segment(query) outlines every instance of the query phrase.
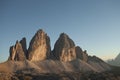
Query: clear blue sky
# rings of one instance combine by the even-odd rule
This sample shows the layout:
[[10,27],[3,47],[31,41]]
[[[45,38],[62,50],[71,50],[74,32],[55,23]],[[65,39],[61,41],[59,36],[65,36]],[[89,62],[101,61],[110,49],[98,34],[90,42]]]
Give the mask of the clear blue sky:
[[68,34],[74,41],[74,42],[84,50],[86,49],[88,51],[89,55],[95,55],[105,60],[110,58],[110,59],[115,57],[120,51],[120,0],[0,0],[0,61],[4,61],[8,58],[9,52],[9,48],[10,46],[15,44],[16,40],[20,40],[24,37],[28,38],[27,39],[27,45],[29,45],[30,40],[33,36],[37,30],[42,28],[50,37],[51,39],[51,45],[53,49],[53,47],[55,42],[58,38],[60,33],[64,32]]

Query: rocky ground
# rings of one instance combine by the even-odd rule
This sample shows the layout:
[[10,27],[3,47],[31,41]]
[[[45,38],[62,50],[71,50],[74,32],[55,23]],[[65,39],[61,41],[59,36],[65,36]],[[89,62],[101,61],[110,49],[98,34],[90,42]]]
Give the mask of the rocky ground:
[[37,74],[31,73],[24,73],[20,71],[13,73],[5,73],[1,72],[0,75],[0,80],[120,80],[120,67],[111,66],[112,68],[112,70],[100,73],[94,72],[83,72],[85,73],[81,72],[63,72],[58,74],[56,73],[41,73]]
[[[11,62],[2,63],[0,69],[1,70],[0,73],[0,80],[120,80],[120,67],[110,66],[111,68],[111,70],[100,72],[91,71],[87,70],[88,71],[79,70],[78,71],[78,67],[82,67],[79,69],[83,69],[83,67],[81,66],[76,66],[75,68],[77,68],[77,70],[75,70],[71,72],[71,70],[69,73],[69,70],[65,72],[59,72],[58,74],[58,71],[55,70],[59,70],[59,69],[56,68],[59,66],[59,65],[54,68],[53,68],[55,71],[51,72],[48,71],[49,73],[46,72],[44,73],[37,71],[38,70],[36,66],[38,64],[36,63],[34,64],[28,61],[25,63],[28,65],[24,65],[24,63],[22,62],[13,62],[15,61]],[[82,65],[84,65],[83,64],[77,61],[79,61],[80,60],[76,61],[75,62],[78,62],[78,63],[75,64],[79,65],[77,64],[80,63]],[[24,68],[24,66],[27,66],[30,68]],[[10,65],[10,63],[12,65],[12,69]],[[56,63],[61,63],[57,61]],[[84,67],[84,69],[88,69],[86,68]],[[50,60],[49,63],[51,64]],[[66,67],[69,68],[69,67],[70,66]],[[52,68],[48,67],[51,69],[52,69]],[[72,62],[73,63],[74,63],[74,61]],[[13,70],[12,72],[10,71]],[[45,69],[47,69],[46,67]],[[2,70],[3,68],[3,72]],[[7,66],[9,67],[6,67]],[[16,72],[13,72],[14,71]]]
[[64,72],[60,74],[51,73],[39,74],[38,75],[30,74],[15,73],[14,74],[6,73],[0,73],[0,80],[120,80],[120,74],[118,73],[115,74],[111,72],[97,73],[90,72],[84,73],[76,72],[72,73],[74,72],[70,73],[66,73]]

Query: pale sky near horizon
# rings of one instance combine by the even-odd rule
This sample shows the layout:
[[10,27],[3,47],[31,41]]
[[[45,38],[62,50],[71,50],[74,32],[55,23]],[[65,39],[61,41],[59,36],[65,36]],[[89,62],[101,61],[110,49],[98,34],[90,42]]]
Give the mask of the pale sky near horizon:
[[0,0],[0,62],[2,62],[8,59],[9,53],[9,47],[15,44],[16,40],[20,40],[24,37],[26,37],[27,41],[27,46],[29,46],[29,43],[31,39],[36,32],[37,30],[42,28],[50,37],[51,41],[51,45],[52,49],[53,49],[55,41],[58,39],[60,33],[64,32],[68,34],[70,38],[74,41],[76,45],[80,46],[83,50],[87,50],[88,54],[91,55],[95,55],[105,60],[115,58],[118,54],[120,51],[120,0]]

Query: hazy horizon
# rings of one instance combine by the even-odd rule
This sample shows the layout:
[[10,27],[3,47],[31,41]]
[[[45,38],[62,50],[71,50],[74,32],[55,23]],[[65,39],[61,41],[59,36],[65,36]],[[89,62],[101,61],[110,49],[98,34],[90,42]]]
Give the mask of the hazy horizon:
[[83,50],[87,50],[88,54],[91,55],[95,55],[103,59],[103,60],[112,59],[116,57],[119,54],[120,50],[120,35],[119,37],[120,31],[120,4],[119,6],[120,1],[118,0],[67,0],[34,0],[36,1],[30,0],[22,0],[18,1],[12,0],[0,0],[0,33],[1,31],[0,38],[1,36],[0,43],[0,62],[2,62],[8,59],[9,53],[9,47],[16,44],[16,40],[20,40],[24,37],[26,37],[27,41],[27,48],[29,45],[29,43],[31,39],[34,35],[38,29],[43,29],[50,37],[52,50],[55,42],[58,38],[60,33],[64,32],[69,35],[70,38],[74,41],[76,45],[81,47]]

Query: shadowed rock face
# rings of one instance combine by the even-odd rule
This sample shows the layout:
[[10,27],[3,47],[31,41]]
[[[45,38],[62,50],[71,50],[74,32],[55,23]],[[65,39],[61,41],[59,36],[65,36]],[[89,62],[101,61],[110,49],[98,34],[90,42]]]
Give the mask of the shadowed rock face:
[[58,60],[66,62],[69,61],[71,61],[78,58],[79,59],[83,60],[83,61],[87,62],[88,58],[88,53],[87,55],[86,51],[82,51],[82,50],[79,46],[75,46],[75,45],[72,39],[70,39],[68,35],[64,33],[62,33],[57,41],[56,41],[53,52],[53,57],[54,57]]
[[20,42],[17,41],[15,45],[16,46],[11,46],[9,52],[10,52],[10,56],[8,60],[18,61],[22,61],[26,60],[26,58],[24,50]]
[[22,39],[20,42],[22,46],[22,48],[26,57],[27,57],[27,49],[26,38],[25,37],[23,38]]
[[11,46],[9,51],[10,55],[9,60],[15,60],[16,51],[14,46]]
[[86,49],[85,51],[81,51],[83,50],[78,46],[76,48],[76,54],[77,58],[82,60],[86,62],[88,61],[88,55]]
[[47,35],[44,31],[40,29],[40,30],[37,31],[37,32],[32,39],[30,43],[28,51],[28,56],[29,54],[28,59],[31,61],[39,61],[47,59],[49,57],[51,50],[50,43],[50,39],[48,35],[47,37]]

